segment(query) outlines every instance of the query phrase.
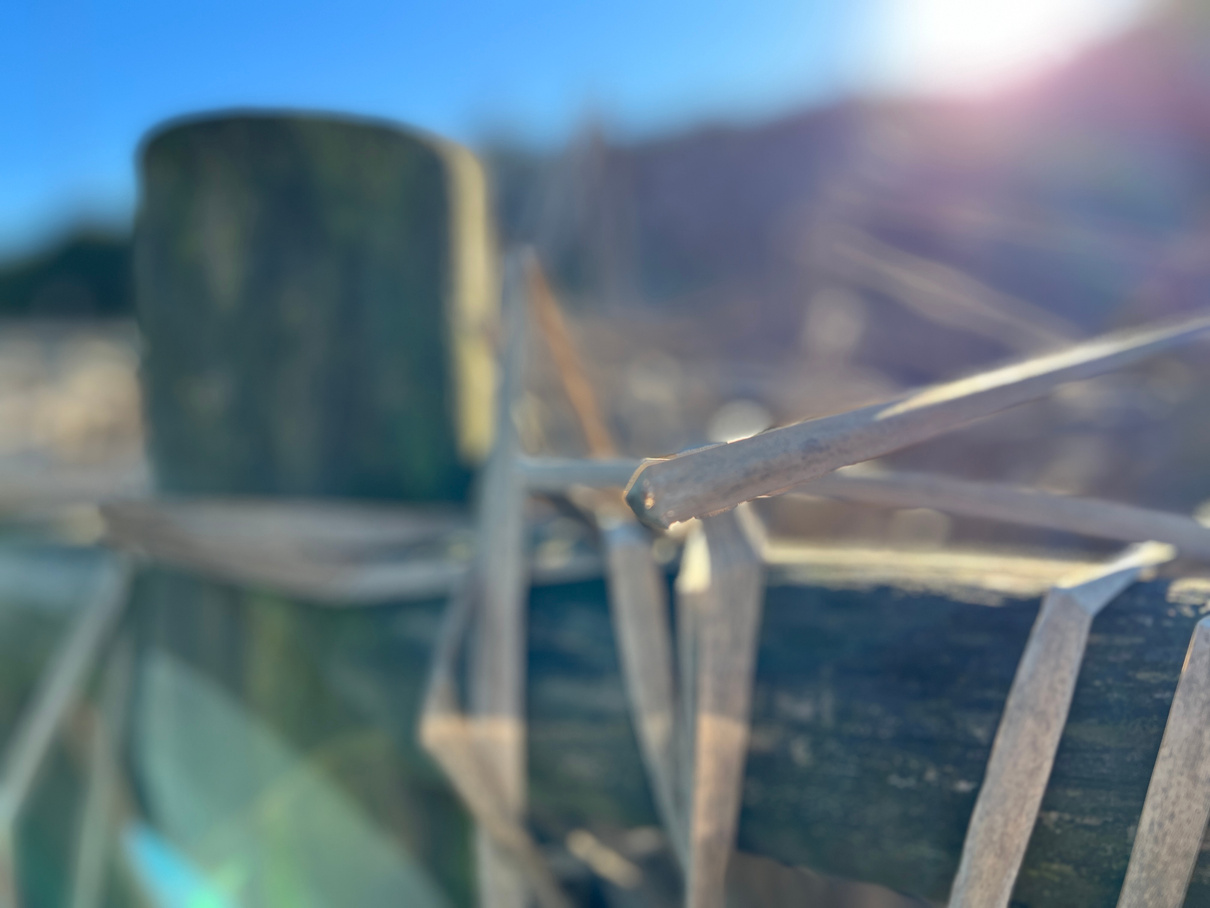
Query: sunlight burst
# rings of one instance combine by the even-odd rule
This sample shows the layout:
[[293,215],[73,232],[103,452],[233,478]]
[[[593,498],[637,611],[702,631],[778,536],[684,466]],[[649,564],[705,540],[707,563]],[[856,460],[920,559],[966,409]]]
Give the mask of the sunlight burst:
[[1060,60],[1132,23],[1149,4],[1148,0],[884,0],[879,4],[873,44],[875,80],[890,87],[956,93],[984,91],[1006,85]]

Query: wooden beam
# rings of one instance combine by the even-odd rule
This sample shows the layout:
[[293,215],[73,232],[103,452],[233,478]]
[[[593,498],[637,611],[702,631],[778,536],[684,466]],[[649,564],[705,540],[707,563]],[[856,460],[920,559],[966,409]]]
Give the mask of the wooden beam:
[[[894,552],[830,548],[809,559],[768,567],[737,848],[850,881],[865,881],[944,905],[955,877],[965,834],[1010,687],[1045,591],[1085,565],[966,552],[957,578],[944,557],[894,558]],[[1130,829],[1137,824],[1167,713],[1193,629],[1210,599],[1210,580],[1162,580],[1133,584],[1096,615],[1063,735],[1012,898],[1036,908],[1115,904],[1131,853]],[[605,585],[600,581],[532,590],[530,677],[530,818],[551,842],[583,827],[609,843],[611,833],[660,823],[626,707],[625,681],[611,636]],[[1188,896],[1189,906],[1210,900],[1210,852],[1201,852]]]

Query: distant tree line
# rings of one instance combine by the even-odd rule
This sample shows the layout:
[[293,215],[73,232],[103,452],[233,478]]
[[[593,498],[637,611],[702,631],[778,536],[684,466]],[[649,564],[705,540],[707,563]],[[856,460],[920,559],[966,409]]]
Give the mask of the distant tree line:
[[0,318],[112,318],[133,316],[134,308],[129,237],[124,233],[92,227],[77,227],[42,249],[19,257],[0,262]]

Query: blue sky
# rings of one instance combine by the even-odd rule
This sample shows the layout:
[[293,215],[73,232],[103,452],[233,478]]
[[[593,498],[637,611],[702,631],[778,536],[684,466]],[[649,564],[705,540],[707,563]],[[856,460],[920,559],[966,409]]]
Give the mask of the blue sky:
[[[1012,32],[986,17],[1002,14],[1028,30],[1023,10],[1043,11],[1046,34],[1067,33],[1054,27],[1056,9],[1068,10],[1068,45],[1122,25],[1146,0],[614,0],[596,3],[478,0],[63,0],[0,0],[0,251],[28,245],[81,211],[121,219],[129,210],[134,191],[132,157],[139,138],[153,124],[180,113],[235,105],[327,108],[399,119],[472,143],[486,134],[507,132],[530,144],[556,145],[592,112],[623,135],[643,135],[709,119],[756,118],[856,89],[945,89],[946,79],[970,79],[961,66],[937,67],[936,61],[960,63],[967,47],[975,67],[989,62],[998,46],[972,43],[972,36]],[[973,4],[988,7],[978,16],[955,17]],[[1017,55],[1033,40],[1023,33]]]

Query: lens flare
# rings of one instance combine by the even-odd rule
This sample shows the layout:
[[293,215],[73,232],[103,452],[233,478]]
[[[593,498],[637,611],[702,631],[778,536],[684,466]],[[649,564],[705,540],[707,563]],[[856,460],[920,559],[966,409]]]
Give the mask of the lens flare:
[[1137,19],[1152,0],[881,0],[875,17],[872,66],[877,82],[894,88],[962,94],[980,92],[1002,87],[1062,60],[1087,45],[1113,34]]

